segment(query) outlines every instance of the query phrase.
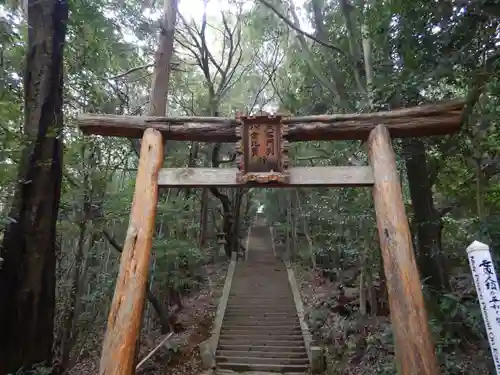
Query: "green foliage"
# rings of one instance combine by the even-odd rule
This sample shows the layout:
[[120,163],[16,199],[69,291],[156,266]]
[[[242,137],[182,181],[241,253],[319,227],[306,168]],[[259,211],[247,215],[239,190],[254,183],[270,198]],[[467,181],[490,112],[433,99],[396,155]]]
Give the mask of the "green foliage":
[[167,285],[177,291],[183,291],[185,292],[198,289],[200,283],[204,279],[198,275],[202,265],[206,263],[206,256],[192,241],[173,239],[164,239],[162,240],[156,240],[154,246],[156,254],[158,269],[154,274],[162,280],[167,280]]

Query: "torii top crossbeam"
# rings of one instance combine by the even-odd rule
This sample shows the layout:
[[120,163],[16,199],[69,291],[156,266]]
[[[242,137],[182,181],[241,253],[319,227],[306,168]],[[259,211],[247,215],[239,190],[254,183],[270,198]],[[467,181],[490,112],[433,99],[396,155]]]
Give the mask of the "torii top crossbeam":
[[[376,126],[381,124],[386,126],[392,138],[415,137],[450,134],[459,130],[462,112],[465,103],[462,99],[445,103],[426,105],[390,111],[356,114],[341,114],[283,118],[282,123],[288,125],[288,134],[286,138],[289,142],[302,141],[335,140],[366,140],[369,134]],[[164,138],[170,140],[210,142],[235,142],[239,139],[236,134],[236,130],[240,123],[236,118],[208,117],[161,117],[116,115],[82,114],[77,117],[78,124],[83,133],[88,135],[92,134],[96,135],[140,138],[147,128],[153,128],[161,132]]]

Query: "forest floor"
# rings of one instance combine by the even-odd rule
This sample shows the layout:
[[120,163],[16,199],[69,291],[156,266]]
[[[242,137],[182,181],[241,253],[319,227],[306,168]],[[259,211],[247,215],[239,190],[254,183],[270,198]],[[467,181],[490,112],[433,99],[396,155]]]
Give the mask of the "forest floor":
[[[300,287],[309,327],[315,340],[326,349],[327,375],[387,375],[396,373],[393,341],[389,316],[362,316],[359,312],[359,285],[352,269],[338,276],[334,282],[323,276],[320,270],[306,269],[296,263],[295,272]],[[445,330],[431,318],[431,328],[434,334],[438,356],[441,367],[441,374],[472,374],[477,375],[490,374],[491,356],[485,343],[471,342],[466,343],[447,338],[438,332]],[[343,292],[338,288],[343,285]]]
[[[331,281],[318,270],[307,269],[296,263],[294,267],[301,293],[309,326],[316,341],[326,349],[327,368],[325,372],[329,375],[387,375],[396,373],[393,342],[389,316],[361,315],[359,311],[359,289],[355,269],[348,270],[338,275],[335,281]],[[203,372],[198,345],[209,337],[218,302],[223,286],[228,262],[211,265],[205,265],[202,271],[207,281],[195,292],[183,298],[183,308],[178,315],[178,322],[182,328],[181,332],[174,334],[168,343],[167,348],[162,348],[147,361],[136,374],[141,375],[162,375],[166,374],[197,375]],[[472,374],[479,375],[491,373],[491,358],[487,343],[467,343],[463,345],[455,339],[451,339],[440,333],[446,330],[431,318],[431,328],[434,333],[437,351],[441,367],[441,374],[446,375]],[[83,375],[98,373],[100,349],[105,326],[95,333],[93,350],[70,371],[69,375]],[[156,324],[149,324],[142,334],[139,359],[143,358],[161,342],[164,338]]]
[[203,369],[198,345],[202,342],[209,338],[219,299],[221,295],[224,284],[228,263],[214,265],[206,268],[209,281],[201,291],[185,301],[183,314],[179,316],[179,322],[187,329],[172,342],[177,343],[180,350],[171,360],[168,366],[168,374],[193,375],[199,374]]
[[[154,355],[145,362],[137,372],[138,375],[159,375],[170,374],[195,375],[202,371],[201,359],[197,345],[209,337],[218,302],[224,283],[228,262],[214,264],[206,265],[199,271],[205,276],[206,282],[196,291],[182,299],[183,309],[177,314],[177,324],[181,327],[180,332],[174,334],[167,342],[164,348],[159,349]],[[98,373],[100,352],[105,326],[96,329],[94,341],[96,345],[85,357],[79,360],[69,373],[71,375],[85,375]],[[139,361],[150,353],[166,336],[161,334],[154,316],[152,324],[146,324],[141,334],[141,347],[139,357]]]

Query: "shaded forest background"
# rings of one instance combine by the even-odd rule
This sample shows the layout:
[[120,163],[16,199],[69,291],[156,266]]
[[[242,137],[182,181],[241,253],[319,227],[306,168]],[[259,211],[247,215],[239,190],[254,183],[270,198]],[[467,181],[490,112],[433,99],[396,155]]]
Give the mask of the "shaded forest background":
[[[487,374],[492,363],[464,249],[474,239],[490,244],[495,258],[500,260],[500,150],[499,1],[349,0],[262,1],[201,1],[181,0],[177,17],[167,105],[169,116],[233,116],[236,111],[278,110],[296,115],[380,111],[457,98],[468,100],[460,133],[447,137],[395,141],[404,195],[432,328],[443,374]],[[139,115],[146,114],[163,2],[84,0],[75,1],[29,0],[22,4],[12,1],[0,6],[0,257],[6,259],[0,273],[0,329],[10,333],[0,336],[0,372],[19,368],[40,373],[94,373],[96,367],[129,216],[140,146],[137,140],[81,136],[75,125],[75,115],[84,112]],[[311,189],[275,190],[241,189],[168,189],[160,193],[141,349],[143,354],[171,330],[177,332],[168,352],[158,356],[144,371],[151,374],[168,366],[185,374],[198,370],[193,348],[207,332],[230,251],[244,252],[246,231],[261,204],[278,242],[296,262],[311,326],[318,340],[326,345],[330,374],[391,374],[395,372],[387,303],[370,189]],[[294,166],[360,165],[368,162],[360,142],[310,142],[292,144],[291,161]],[[168,142],[164,164],[169,167],[206,166],[234,167],[234,145]],[[65,61],[47,73],[42,62],[59,61],[63,52]],[[37,43],[52,32],[55,42],[50,48]],[[220,250],[216,234],[224,233],[226,247]],[[42,106],[36,102],[37,95],[46,95]],[[177,8],[177,1],[166,0],[168,6]],[[52,54],[42,58],[45,47]]]

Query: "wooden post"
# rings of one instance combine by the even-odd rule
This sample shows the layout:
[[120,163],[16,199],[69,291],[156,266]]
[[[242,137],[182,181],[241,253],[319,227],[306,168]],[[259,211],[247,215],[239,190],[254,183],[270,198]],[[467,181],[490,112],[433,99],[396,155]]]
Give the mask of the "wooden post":
[[163,162],[163,137],[159,131],[152,129],[146,129],[142,141],[134,195],[131,211],[129,224],[121,258],[120,268],[108,320],[108,325],[104,340],[100,364],[99,375],[130,375],[135,373],[135,348],[141,326],[152,242],[155,225],[156,208],[158,197],[158,174]]
[[395,341],[399,375],[438,375],[438,368],[434,348],[429,329],[420,280],[414,254],[408,221],[405,212],[402,192],[397,171],[395,155],[388,130],[384,125],[378,125],[370,134],[368,141],[368,150],[370,162],[373,168],[374,182],[373,191],[378,230],[387,284],[391,318]]

